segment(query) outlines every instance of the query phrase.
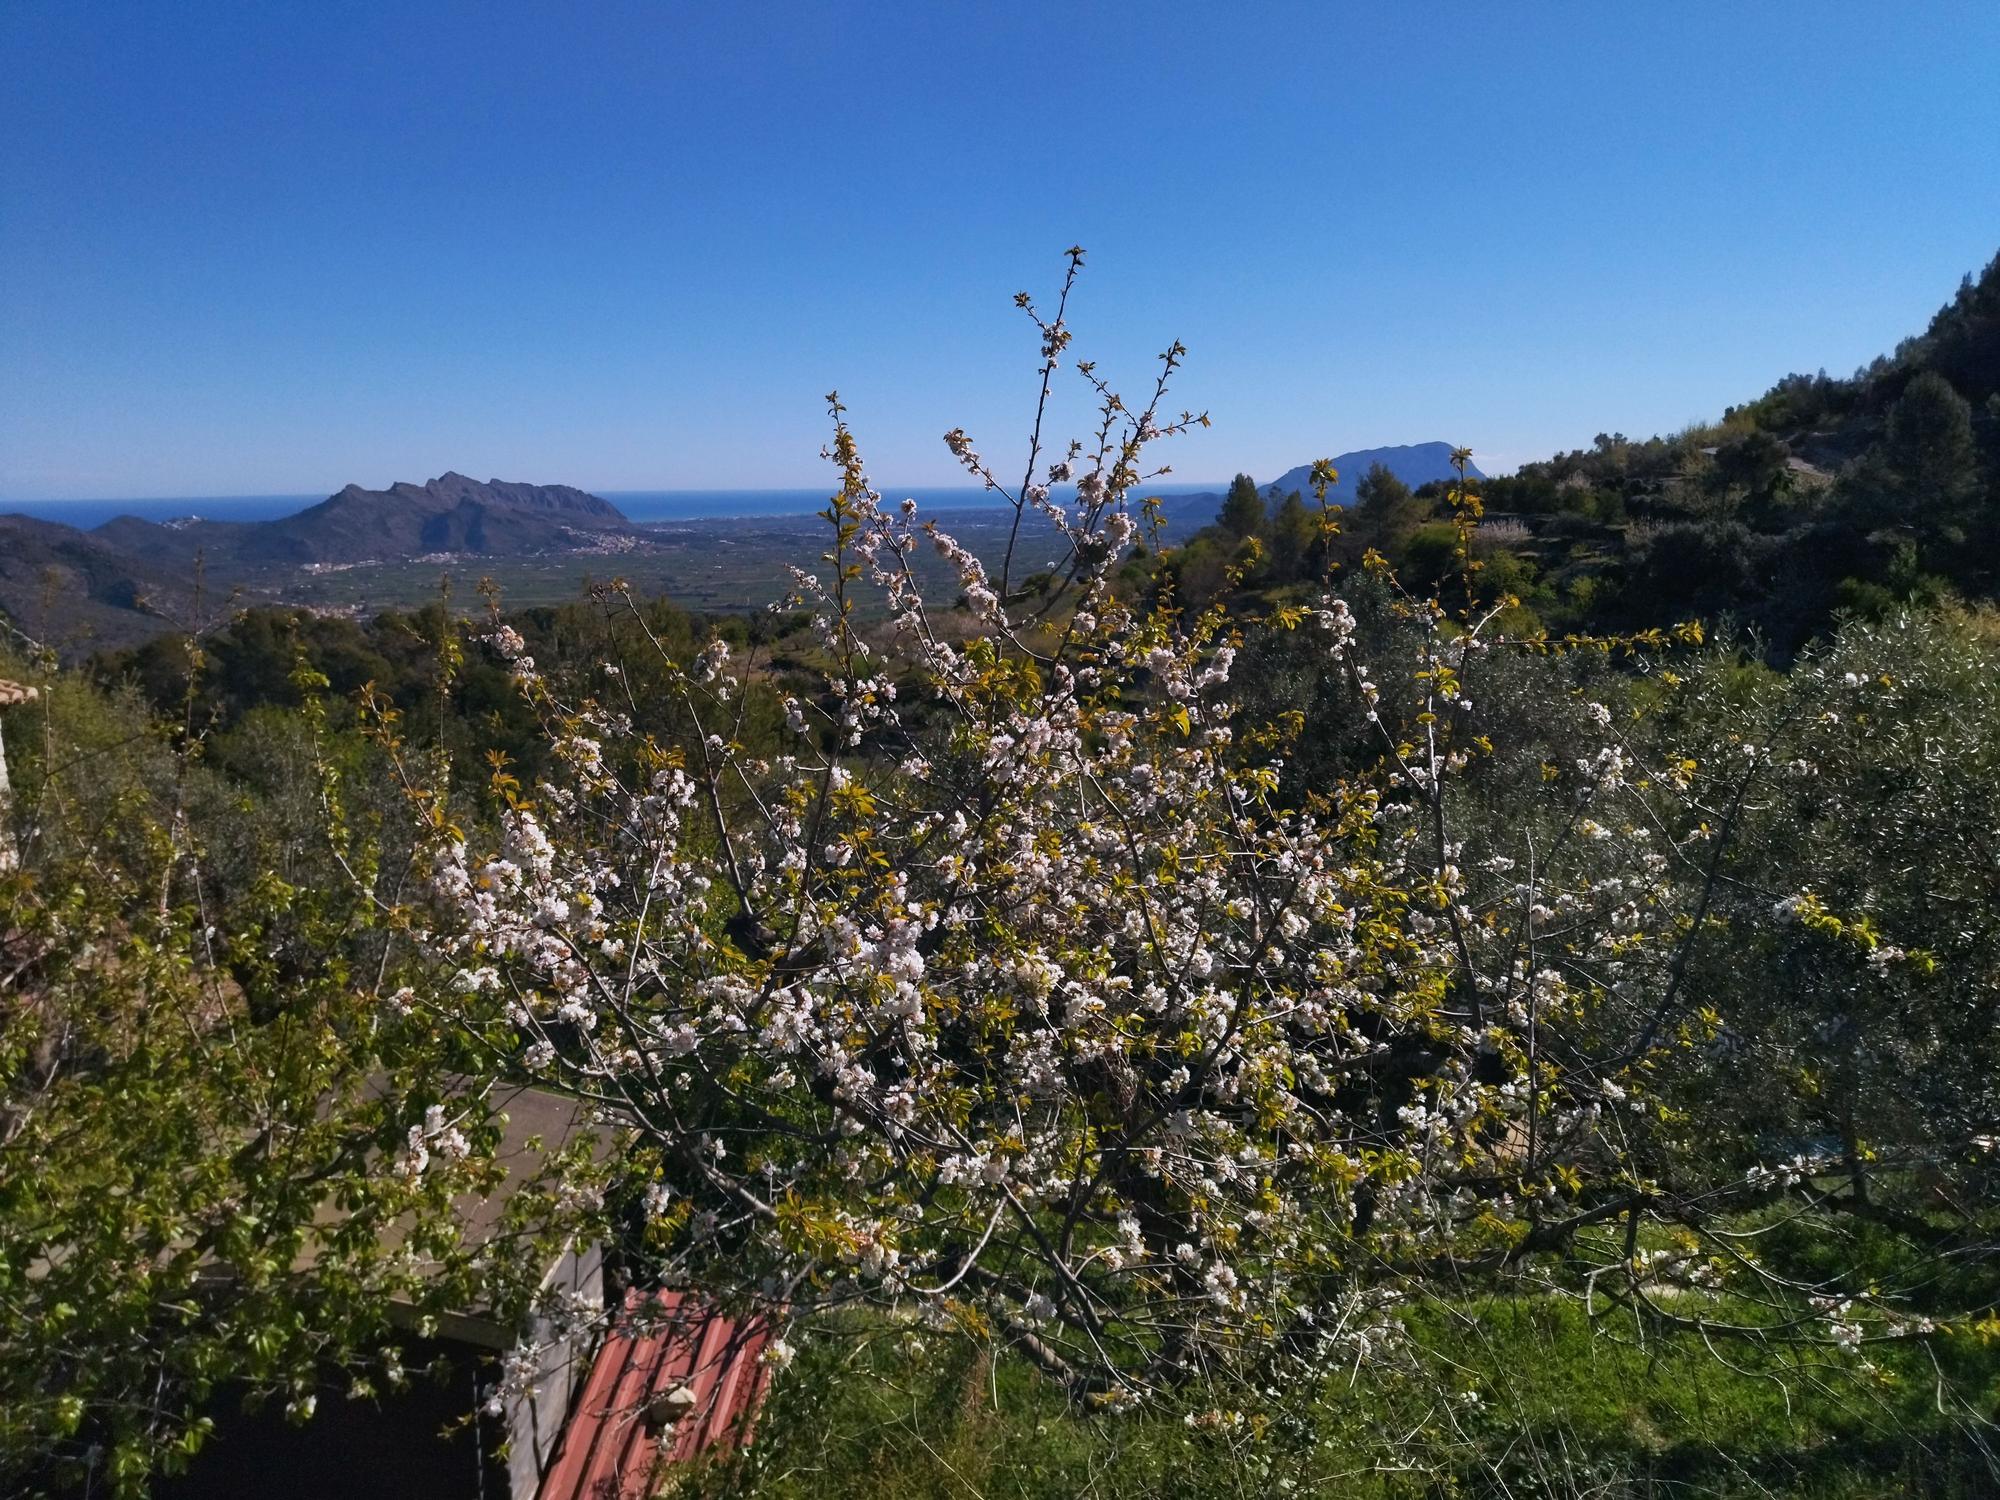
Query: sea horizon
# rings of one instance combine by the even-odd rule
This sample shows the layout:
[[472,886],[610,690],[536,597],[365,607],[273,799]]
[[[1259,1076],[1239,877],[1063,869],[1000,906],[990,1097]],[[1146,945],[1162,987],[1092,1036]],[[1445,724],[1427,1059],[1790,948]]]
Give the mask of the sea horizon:
[[[89,530],[124,515],[157,522],[193,518],[221,522],[254,522],[280,519],[324,502],[329,494],[279,494],[31,500],[0,500],[0,514],[19,514]],[[591,490],[617,507],[634,525],[811,515],[828,504],[830,490],[811,487],[778,488]],[[892,505],[909,496],[927,511],[988,509],[1005,503],[993,491],[975,486],[889,486],[880,491]],[[1220,492],[1228,483],[1182,481],[1144,486],[1143,493],[1168,495]]]

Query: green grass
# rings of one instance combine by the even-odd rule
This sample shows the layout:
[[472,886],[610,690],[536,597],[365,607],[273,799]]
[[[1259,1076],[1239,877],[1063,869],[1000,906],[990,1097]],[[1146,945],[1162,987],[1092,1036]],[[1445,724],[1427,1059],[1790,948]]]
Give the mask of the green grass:
[[[670,1492],[751,1497],[870,1496],[893,1497],[1352,1496],[1367,1500],[1441,1500],[1442,1496],[1747,1497],[1829,1500],[1895,1495],[1960,1500],[2000,1494],[1988,1440],[2000,1390],[2000,1349],[1971,1333],[1870,1352],[1870,1366],[1821,1354],[1634,1341],[1567,1301],[1498,1297],[1411,1312],[1405,1357],[1374,1360],[1309,1390],[1194,1391],[1175,1409],[1108,1417],[1078,1413],[1025,1363],[959,1342],[853,1320],[807,1340],[798,1363],[778,1383],[750,1458],[684,1473]],[[1939,1402],[1941,1372],[1958,1398]]]

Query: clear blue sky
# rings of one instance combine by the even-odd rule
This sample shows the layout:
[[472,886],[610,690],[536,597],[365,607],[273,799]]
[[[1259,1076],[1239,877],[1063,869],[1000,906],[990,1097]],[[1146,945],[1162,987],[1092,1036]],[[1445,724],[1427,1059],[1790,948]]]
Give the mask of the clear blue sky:
[[1345,448],[1446,437],[1503,466],[1616,429],[1637,435],[1713,414],[1793,368],[1846,371],[1915,330],[2000,243],[2000,7],[1993,4],[1053,4],[422,3],[124,4],[6,0],[0,7],[0,498],[314,492],[458,470],[603,489],[818,484],[822,391],[840,387],[879,480],[919,487],[952,477],[938,434],[963,423],[990,453],[1012,452],[1028,420],[1034,348],[1010,294],[1052,288],[1070,242],[1091,252],[1074,319],[1080,352],[1137,386],[1170,338],[1191,348],[1182,395],[1218,423],[1177,455],[1183,476],[1264,475]]

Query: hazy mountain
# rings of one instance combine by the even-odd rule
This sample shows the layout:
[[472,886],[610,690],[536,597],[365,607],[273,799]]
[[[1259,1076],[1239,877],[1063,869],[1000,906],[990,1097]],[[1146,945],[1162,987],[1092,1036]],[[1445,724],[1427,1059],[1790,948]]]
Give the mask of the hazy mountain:
[[[1333,460],[1339,481],[1328,489],[1329,502],[1352,505],[1357,485],[1373,465],[1380,463],[1413,489],[1427,483],[1456,477],[1450,462],[1453,444],[1435,441],[1423,443],[1354,451],[1341,454]],[[1309,499],[1313,498],[1310,480],[1311,464],[1295,467],[1263,487],[1267,493],[1274,488],[1281,497],[1296,489]],[[1471,478],[1484,478],[1476,467],[1468,463],[1466,471]]]
[[[1350,451],[1332,459],[1339,481],[1328,490],[1328,502],[1337,505],[1353,505],[1356,487],[1372,465],[1380,463],[1414,489],[1422,484],[1455,477],[1449,460],[1454,446],[1442,441]],[[1166,515],[1202,525],[1213,519],[1224,496],[1219,492],[1173,496],[1163,501]],[[1274,492],[1280,498],[1296,489],[1309,501],[1313,500],[1310,463],[1292,469],[1270,481],[1259,480],[1260,491],[1268,495]],[[1477,468],[1468,464],[1466,473],[1475,479],[1484,477]]]
[[419,485],[400,481],[381,491],[350,484],[326,500],[295,515],[258,523],[197,521],[164,525],[131,517],[116,518],[91,533],[106,545],[141,556],[184,561],[198,553],[224,575],[237,569],[402,560],[438,553],[519,556],[578,550],[630,529],[624,515],[607,501],[572,487],[489,480],[484,484],[452,471]]
[[622,544],[633,528],[611,503],[574,487],[474,480],[452,471],[422,484],[397,483],[378,491],[351,485],[298,514],[260,522],[178,521],[159,523],[123,515],[87,532],[56,522],[0,513],[0,612],[29,634],[75,650],[131,644],[186,620],[195,597],[195,559],[201,558],[203,589],[210,606],[229,599],[283,598],[291,571],[304,566],[408,561],[437,554],[524,557],[601,550]]

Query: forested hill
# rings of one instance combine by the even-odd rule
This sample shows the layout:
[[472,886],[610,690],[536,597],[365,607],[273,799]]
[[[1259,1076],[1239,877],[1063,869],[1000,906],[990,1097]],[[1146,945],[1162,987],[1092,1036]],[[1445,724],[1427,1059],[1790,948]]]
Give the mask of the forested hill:
[[157,634],[186,607],[187,580],[72,527],[23,515],[0,514],[0,620],[32,633],[45,620],[58,620],[64,628],[103,647],[133,646]]
[[[1512,476],[1483,479],[1477,592],[1519,597],[1521,627],[1621,629],[1695,618],[1752,633],[1767,653],[1781,660],[1844,613],[1876,618],[1902,603],[1991,598],[2000,592],[2000,256],[1996,257],[1915,335],[1848,377],[1794,373],[1712,422],[1651,439],[1601,433],[1590,446],[1524,465]],[[1447,482],[1409,483],[1382,469],[1351,474],[1361,483],[1331,561],[1351,565],[1370,545],[1390,557],[1419,589],[1438,584],[1453,567]],[[1295,545],[1300,519],[1273,508],[1248,520],[1265,552],[1245,583],[1254,592],[1315,575],[1323,556],[1299,563]],[[1229,549],[1247,530],[1241,522],[1159,559],[1193,597],[1223,586]]]
[[1789,374],[1758,398],[1725,410],[1720,422],[1638,442],[1615,433],[1482,486],[1488,512],[1517,516],[1534,538],[1519,550],[1526,584],[1560,611],[1566,602],[1607,623],[1655,623],[1671,616],[1731,617],[1758,629],[1779,652],[1822,630],[1841,611],[1875,616],[1903,601],[1993,597],[2000,578],[2000,281],[2000,255],[1938,311],[1924,331],[1848,377]]

